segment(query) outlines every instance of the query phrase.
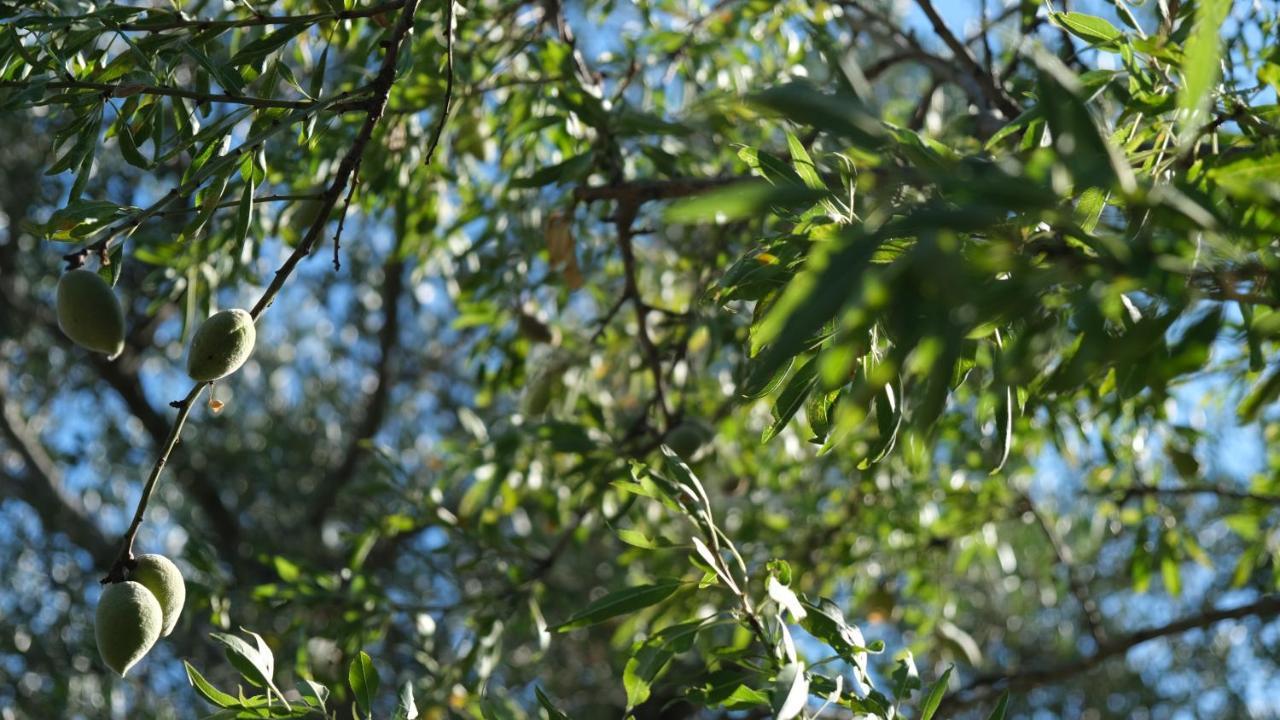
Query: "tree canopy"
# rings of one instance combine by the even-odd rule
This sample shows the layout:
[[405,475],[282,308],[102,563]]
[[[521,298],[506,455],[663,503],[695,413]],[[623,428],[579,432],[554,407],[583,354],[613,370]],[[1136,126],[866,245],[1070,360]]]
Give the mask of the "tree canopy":
[[[1280,367],[1270,357],[1280,339],[1280,13],[1273,4],[1229,0],[1053,2],[662,0],[262,0],[111,3],[0,2],[0,718],[756,718],[1271,717],[1280,712],[1280,454]],[[123,679],[99,659],[93,618],[104,588],[127,580],[143,552],[169,555],[185,577],[186,605],[176,626]],[[189,361],[189,345],[207,317],[239,308],[240,353]],[[59,277],[92,270],[122,304],[124,348],[114,357],[111,299],[81,274],[85,329],[67,320]]]

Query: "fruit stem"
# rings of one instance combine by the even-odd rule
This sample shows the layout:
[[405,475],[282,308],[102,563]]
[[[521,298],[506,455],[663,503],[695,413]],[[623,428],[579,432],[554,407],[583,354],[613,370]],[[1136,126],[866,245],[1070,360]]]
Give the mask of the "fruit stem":
[[124,582],[127,569],[131,569],[134,563],[133,545],[144,517],[146,508],[169,457],[179,440],[184,424],[197,399],[209,383],[202,382],[195,385],[183,400],[170,404],[178,409],[178,414],[143,488],[130,525],[123,538],[120,550],[107,576],[102,579],[103,584]]

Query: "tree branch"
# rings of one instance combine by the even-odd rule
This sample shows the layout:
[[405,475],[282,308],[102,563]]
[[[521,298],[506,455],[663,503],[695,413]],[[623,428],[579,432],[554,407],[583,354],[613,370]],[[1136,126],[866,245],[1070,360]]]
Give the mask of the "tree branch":
[[957,61],[968,68],[970,74],[986,94],[990,102],[1000,109],[1009,119],[1021,114],[1018,105],[1003,89],[994,75],[986,71],[969,50],[950,30],[940,16],[930,0],[916,0],[919,6],[929,20],[934,30],[953,53]]
[[0,391],[0,430],[22,458],[29,472],[24,480],[0,471],[0,485],[8,488],[7,494],[17,496],[33,508],[47,531],[64,533],[71,541],[89,553],[96,563],[108,562],[112,555],[110,542],[87,512],[78,498],[66,492],[55,462],[48,455],[39,439],[23,421],[17,410]]
[[1280,505],[1280,495],[1271,495],[1233,489],[1217,485],[1193,485],[1177,487],[1164,487],[1145,485],[1136,485],[1127,488],[1103,491],[1094,494],[1102,495],[1111,494],[1116,495],[1115,503],[1122,505],[1137,497],[1153,496],[1182,497],[1200,495],[1211,495],[1225,499],[1256,502],[1273,505]]
[[1091,635],[1100,647],[1106,643],[1107,637],[1103,624],[1103,618],[1085,583],[1079,576],[1070,547],[1061,540],[1049,522],[1034,504],[1029,496],[1023,495],[1024,506],[1031,514],[1051,547],[1060,566],[1064,569],[1068,586],[1081,608]]
[[384,320],[379,332],[379,357],[375,370],[377,383],[368,397],[362,418],[351,436],[340,462],[321,482],[316,492],[310,515],[312,527],[321,527],[334,506],[338,495],[354,476],[366,444],[378,431],[386,415],[392,381],[392,360],[399,333],[399,301],[403,285],[404,262],[399,258],[399,245],[383,268],[385,275],[381,293]]
[[418,0],[405,0],[400,18],[389,39],[384,42],[386,53],[377,75],[369,87],[371,94],[366,110],[366,119],[338,166],[331,184],[321,197],[317,219],[295,249],[276,272],[273,279],[251,311],[255,320],[269,307],[298,263],[311,252],[319,240],[329,216],[347,184],[358,171],[368,144],[385,108],[389,93],[395,78],[396,62],[401,48],[412,27],[413,17],[418,5]]
[[1018,692],[1067,679],[1094,669],[1108,659],[1123,655],[1133,648],[1149,641],[1211,626],[1221,621],[1254,617],[1266,619],[1280,615],[1280,595],[1265,595],[1252,603],[1229,609],[1213,609],[1157,627],[1132,633],[1101,646],[1093,655],[1071,662],[1053,667],[1020,671],[978,678],[958,693],[945,701],[942,707],[947,715],[990,699],[1003,690]]
[[665,420],[664,432],[674,425],[674,414],[667,402],[664,388],[665,382],[661,359],[657,348],[649,334],[648,325],[649,306],[644,302],[638,287],[638,273],[632,240],[632,228],[639,206],[636,200],[620,200],[615,209],[614,221],[618,234],[617,240],[624,265],[624,296],[630,299],[634,308],[637,325],[637,335],[654,381],[654,399]]

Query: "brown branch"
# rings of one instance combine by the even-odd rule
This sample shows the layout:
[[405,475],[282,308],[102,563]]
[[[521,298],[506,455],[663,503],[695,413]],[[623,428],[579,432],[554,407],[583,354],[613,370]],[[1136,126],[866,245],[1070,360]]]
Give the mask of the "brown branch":
[[986,71],[966,46],[947,27],[930,0],[916,0],[919,6],[929,20],[934,30],[953,53],[957,61],[964,65],[992,104],[999,108],[1008,118],[1016,117],[1020,112],[1019,106],[999,84],[998,78]]
[[377,433],[386,415],[392,381],[392,360],[399,333],[399,301],[403,286],[404,263],[399,256],[400,248],[398,244],[392,251],[392,257],[385,265],[381,299],[384,315],[383,323],[379,331],[379,357],[375,370],[376,384],[368,397],[362,417],[351,437],[339,463],[321,482],[315,494],[310,517],[312,527],[320,527],[334,507],[338,495],[353,477],[369,440]]
[[[137,373],[141,357],[131,348],[127,348],[124,354],[114,361],[108,361],[105,356],[94,354],[91,360],[100,377],[115,390],[132,415],[136,417],[157,447],[164,447],[171,424],[147,399]],[[227,554],[227,560],[238,560],[238,549],[241,530],[237,518],[226,506],[208,475],[203,473],[184,473],[179,476],[186,490],[199,506],[219,540],[216,545],[221,549],[232,551]]]
[[654,381],[654,399],[665,420],[664,432],[674,425],[675,417],[666,400],[664,386],[665,382],[661,360],[658,350],[649,334],[648,325],[649,306],[644,302],[638,287],[638,273],[632,238],[632,227],[639,208],[638,200],[619,200],[615,210],[614,221],[618,235],[617,241],[624,264],[624,296],[630,299],[634,308],[637,325],[637,336]]
[[1030,512],[1052,549],[1059,564],[1065,572],[1068,586],[1084,614],[1090,634],[1100,647],[1106,643],[1107,637],[1103,624],[1103,618],[1099,609],[1082,578],[1079,577],[1071,549],[1059,537],[1049,522],[1028,496],[1024,495],[1022,499],[1025,509]]
[[318,241],[328,218],[347,184],[358,171],[366,148],[383,113],[391,87],[395,79],[396,63],[401,48],[412,27],[413,17],[418,5],[418,0],[405,0],[400,17],[389,39],[384,42],[386,53],[377,75],[369,87],[371,94],[366,110],[366,119],[339,164],[331,184],[321,197],[317,219],[295,249],[276,272],[274,277],[250,313],[256,319],[269,307],[298,263],[311,252]]
[[1182,497],[1200,495],[1211,495],[1225,499],[1256,502],[1265,504],[1280,505],[1280,495],[1270,495],[1238,490],[1216,485],[1195,485],[1176,487],[1164,487],[1145,485],[1137,485],[1126,488],[1105,491],[1094,494],[1113,494],[1117,496],[1115,502],[1121,506],[1138,497],[1153,496]]
[[943,703],[941,716],[949,716],[960,710],[988,700],[1005,690],[1018,692],[1064,680],[1092,670],[1111,658],[1122,656],[1131,649],[1149,641],[1211,626],[1222,621],[1255,617],[1267,619],[1280,615],[1280,595],[1265,595],[1252,603],[1229,609],[1213,609],[1157,627],[1135,632],[1102,645],[1093,655],[1053,667],[1016,671],[1005,674],[980,677]]
[[151,471],[146,480],[132,520],[124,535],[120,549],[112,566],[102,583],[117,583],[125,580],[125,571],[131,568],[133,560],[133,546],[151,496],[174,448],[178,442],[185,422],[194,404],[208,383],[197,383],[184,399],[173,404],[179,411]]
[[28,470],[26,477],[21,478],[0,472],[0,485],[7,488],[6,495],[10,494],[20,498],[36,512],[47,532],[62,532],[75,544],[88,552],[97,563],[108,562],[112,555],[110,542],[87,512],[78,497],[66,492],[56,464],[47,453],[39,439],[20,417],[17,409],[0,392],[0,431],[9,441],[22,459]]

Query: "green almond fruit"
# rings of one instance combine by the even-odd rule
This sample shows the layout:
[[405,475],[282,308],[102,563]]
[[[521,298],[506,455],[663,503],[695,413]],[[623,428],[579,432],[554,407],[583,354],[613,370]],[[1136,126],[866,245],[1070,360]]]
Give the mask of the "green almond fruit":
[[95,272],[81,268],[69,271],[62,276],[58,284],[56,296],[56,307],[59,326],[66,336],[77,344],[87,349],[105,354],[113,359],[123,350],[125,338],[125,317],[120,303],[109,284]]
[[177,566],[165,556],[154,554],[148,554],[136,557],[136,565],[129,575],[129,579],[146,587],[155,597],[159,603],[162,611],[162,620],[161,637],[168,637],[176,625],[184,605],[186,592],[184,580]]
[[105,664],[123,677],[154,645],[160,635],[163,613],[157,598],[142,584],[130,581],[108,585],[104,590],[96,611],[95,634],[100,654]]
[[188,359],[188,374],[197,382],[206,382],[217,380],[234,372],[246,362],[252,352],[256,338],[256,330],[252,316],[243,309],[232,309],[216,313],[207,319],[196,332],[191,342]]

